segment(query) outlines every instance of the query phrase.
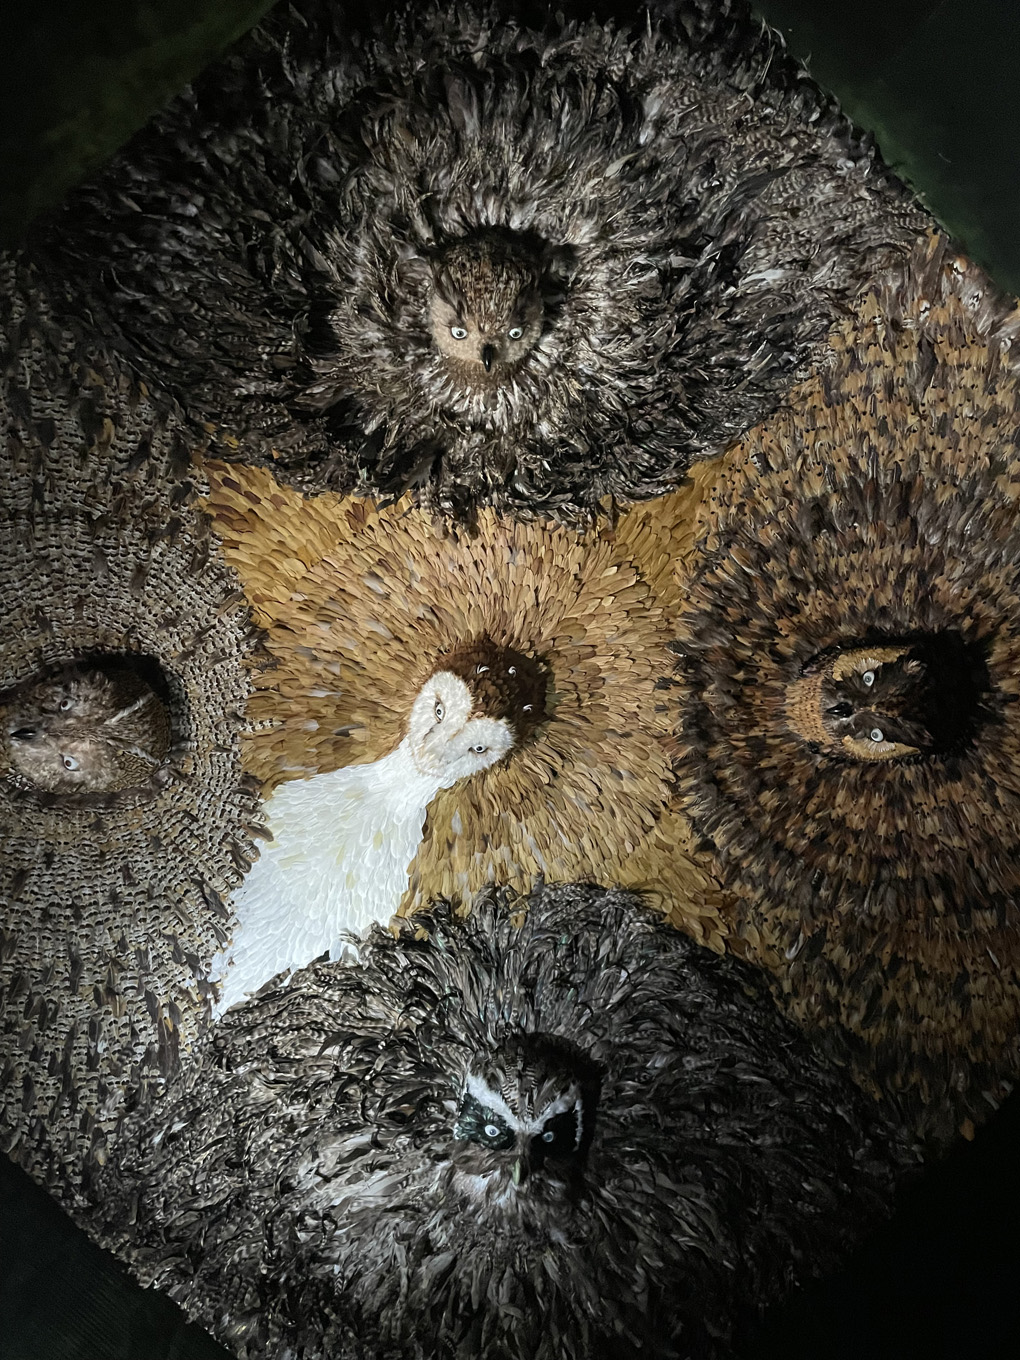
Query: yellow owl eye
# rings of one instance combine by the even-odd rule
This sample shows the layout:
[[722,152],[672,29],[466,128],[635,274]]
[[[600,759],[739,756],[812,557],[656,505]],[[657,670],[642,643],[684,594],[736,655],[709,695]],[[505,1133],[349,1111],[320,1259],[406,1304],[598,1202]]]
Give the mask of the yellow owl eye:
[[458,325],[450,326],[450,332],[452,337],[457,340],[462,340],[467,338],[467,329]]
[[523,334],[523,329],[519,326],[514,326],[509,329],[508,334],[509,338],[516,340],[521,338]]

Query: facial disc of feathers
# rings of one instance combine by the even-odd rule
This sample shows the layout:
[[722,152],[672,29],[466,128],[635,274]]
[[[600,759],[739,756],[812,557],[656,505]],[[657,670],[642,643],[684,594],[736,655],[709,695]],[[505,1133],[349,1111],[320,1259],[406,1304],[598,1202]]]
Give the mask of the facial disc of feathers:
[[5,615],[0,650],[0,1078],[2,1147],[41,1182],[72,1190],[126,1104],[144,1103],[193,1038],[206,1006],[203,969],[225,937],[228,896],[255,855],[247,832],[257,805],[243,782],[237,733],[249,684],[243,661],[252,647],[247,613],[230,572],[212,552],[211,536],[194,502],[196,481],[179,417],[160,409],[75,329],[57,324],[31,271],[0,259],[0,330],[6,355],[0,392],[0,504],[0,579]]
[[269,664],[256,676],[246,763],[268,794],[282,781],[307,778],[346,766],[379,762],[402,743],[415,700],[429,676],[453,671],[466,684],[474,711],[508,725],[513,745],[497,763],[435,794],[401,908],[408,912],[441,896],[466,904],[492,881],[526,892],[536,882],[588,879],[643,888],[694,935],[719,949],[723,930],[715,885],[685,852],[684,828],[669,806],[673,782],[670,719],[655,683],[670,659],[673,531],[684,492],[632,510],[615,528],[582,533],[542,521],[520,523],[483,509],[473,529],[446,529],[405,501],[380,510],[367,501],[325,493],[310,500],[279,486],[265,470],[210,463],[208,508],[228,562],[239,576],[256,620],[265,630]]
[[418,9],[355,41],[328,4],[300,18],[288,7],[149,126],[99,179],[76,194],[36,241],[56,273],[128,348],[143,374],[170,387],[193,415],[215,425],[223,456],[272,457],[281,475],[317,489],[397,492],[418,487],[434,507],[465,512],[478,502],[568,516],[603,500],[651,497],[674,485],[692,457],[718,448],[771,408],[843,306],[881,265],[908,247],[928,221],[744,5],[689,5],[676,32],[551,20],[549,31],[531,31],[481,5]]
[[521,900],[488,893],[465,923],[443,908],[419,930],[406,921],[398,939],[376,926],[353,964],[317,963],[225,1015],[158,1108],[129,1118],[96,1189],[93,1227],[144,1281],[165,1290],[242,1358],[270,1355],[416,1360],[588,1360],[592,1357],[723,1360],[750,1319],[801,1279],[825,1269],[882,1211],[911,1157],[902,1139],[840,1070],[821,1059],[774,1009],[761,975],[658,924],[636,897],[580,885],[537,891],[520,921]]
[[962,1118],[982,1116],[1002,1079],[1018,1075],[1020,827],[1020,530],[1018,526],[1020,390],[1013,353],[1020,322],[982,274],[932,238],[903,270],[893,271],[833,339],[830,359],[777,416],[754,431],[714,477],[694,534],[701,546],[682,568],[686,583],[676,627],[676,704],[681,798],[726,881],[742,897],[746,941],[775,967],[803,1019],[844,1028],[865,1044],[865,1062],[932,1134],[949,1134]]

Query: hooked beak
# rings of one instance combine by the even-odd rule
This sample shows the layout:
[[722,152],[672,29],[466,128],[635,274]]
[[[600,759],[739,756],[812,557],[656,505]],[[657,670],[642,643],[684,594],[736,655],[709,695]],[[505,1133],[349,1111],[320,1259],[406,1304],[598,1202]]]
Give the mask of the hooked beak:
[[490,344],[485,344],[482,349],[482,361],[486,372],[491,371],[492,363],[494,355],[494,347]]
[[519,1186],[527,1179],[530,1172],[530,1167],[528,1161],[524,1156],[519,1156],[515,1162],[512,1171],[512,1178],[515,1186]]

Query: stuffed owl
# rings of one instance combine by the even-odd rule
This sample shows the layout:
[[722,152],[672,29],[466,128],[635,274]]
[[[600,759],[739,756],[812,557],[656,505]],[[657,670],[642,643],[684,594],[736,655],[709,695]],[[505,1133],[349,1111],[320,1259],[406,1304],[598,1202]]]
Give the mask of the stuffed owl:
[[36,236],[35,249],[79,313],[84,305],[145,376],[174,392],[223,456],[265,460],[301,485],[384,493],[413,489],[433,506],[464,513],[479,503],[566,516],[592,510],[606,498],[652,497],[676,483],[691,459],[719,448],[777,402],[846,303],[878,268],[901,254],[928,222],[860,139],[742,3],[690,0],[668,21],[621,26],[551,17],[532,29],[493,4],[414,7],[355,34],[343,7],[323,0],[279,11],[138,136],[103,175],[74,195]]
[[224,1015],[156,1110],[128,1118],[93,1194],[105,1238],[141,1278],[168,1292],[238,1354],[481,1360],[724,1356],[762,1305],[826,1266],[883,1207],[913,1154],[837,1069],[827,1066],[772,1008],[761,976],[655,922],[645,905],[626,893],[568,885],[538,891],[529,902],[493,891],[465,922],[440,909],[424,926],[406,922],[398,938],[376,927],[360,944],[356,963],[319,963]]

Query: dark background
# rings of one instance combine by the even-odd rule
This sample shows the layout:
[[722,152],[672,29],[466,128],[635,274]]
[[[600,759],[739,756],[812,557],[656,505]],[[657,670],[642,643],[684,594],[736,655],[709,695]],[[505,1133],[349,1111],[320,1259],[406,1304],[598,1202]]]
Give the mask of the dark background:
[[[873,131],[885,156],[961,243],[1010,292],[1020,292],[1020,116],[1016,110],[1020,57],[1020,2],[1002,0],[757,0],[760,13],[786,33],[790,46],[858,122]],[[895,1218],[858,1252],[846,1271],[771,1312],[754,1360],[992,1360],[1020,1360],[1020,1105],[1013,1099],[972,1144],[964,1144],[901,1198]],[[0,242],[16,242],[29,218],[110,153],[140,122],[269,7],[263,0],[0,0]],[[0,1156],[0,1360],[222,1360],[227,1355],[164,1299],[137,1289],[115,1263],[77,1233],[52,1201]]]

